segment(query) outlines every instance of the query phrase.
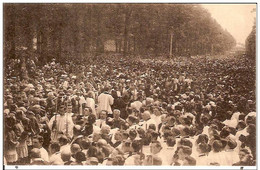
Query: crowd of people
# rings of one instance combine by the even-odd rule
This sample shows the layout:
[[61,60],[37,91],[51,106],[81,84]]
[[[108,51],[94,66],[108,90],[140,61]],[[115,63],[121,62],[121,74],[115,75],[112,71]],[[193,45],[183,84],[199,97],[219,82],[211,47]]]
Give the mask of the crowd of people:
[[125,165],[201,166],[256,166],[256,127],[255,66],[250,65],[245,59],[236,58],[228,59],[191,58],[185,59],[127,59],[116,57],[105,58],[90,58],[83,62],[76,62],[70,60],[62,64],[54,60],[43,66],[38,66],[32,60],[29,67],[25,64],[18,68],[16,64],[10,65],[5,65],[4,90],[4,164],[9,165]]

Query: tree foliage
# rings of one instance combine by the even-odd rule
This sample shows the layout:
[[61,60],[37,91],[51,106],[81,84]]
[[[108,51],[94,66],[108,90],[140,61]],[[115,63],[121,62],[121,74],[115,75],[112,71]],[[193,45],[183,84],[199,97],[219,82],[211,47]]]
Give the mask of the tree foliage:
[[252,28],[252,30],[248,37],[247,38],[245,43],[246,47],[246,53],[247,57],[254,59],[256,58],[256,22],[254,22],[254,24]]
[[115,41],[115,52],[127,55],[152,55],[156,56],[169,54],[170,42],[170,36],[173,35],[173,54],[177,56],[183,56],[188,52],[192,55],[215,54],[223,53],[235,45],[235,41],[231,34],[225,30],[211,17],[209,12],[197,4],[4,4],[4,14],[5,56],[9,58],[18,57],[20,48],[25,48],[39,58],[42,63],[48,61],[52,58],[56,58],[62,60],[67,57],[90,55],[98,55],[106,52],[104,48],[106,41],[111,40]]

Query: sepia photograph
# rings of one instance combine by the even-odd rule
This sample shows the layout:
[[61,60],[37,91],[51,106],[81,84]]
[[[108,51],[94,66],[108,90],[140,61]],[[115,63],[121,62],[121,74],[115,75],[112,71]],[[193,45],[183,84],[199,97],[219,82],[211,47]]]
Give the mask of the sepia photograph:
[[222,3],[217,4],[189,3],[2,3],[3,9],[3,111],[2,134],[3,148],[2,158],[4,166],[46,166],[56,167],[61,166],[84,166],[115,166],[119,168],[123,166],[152,166],[160,168],[164,166],[175,166],[180,167],[195,166],[218,167],[224,166],[233,167],[257,167],[256,131],[256,55],[257,3]]

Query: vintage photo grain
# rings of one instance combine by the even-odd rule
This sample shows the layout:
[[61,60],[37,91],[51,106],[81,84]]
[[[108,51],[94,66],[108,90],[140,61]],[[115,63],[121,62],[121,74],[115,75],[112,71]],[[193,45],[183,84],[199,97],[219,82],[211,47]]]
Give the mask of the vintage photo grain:
[[113,4],[77,3],[3,3],[4,50],[3,63],[4,68],[3,83],[3,155],[4,165],[35,165],[68,166],[72,165],[141,166],[256,166],[256,4],[201,4],[147,3],[137,4],[119,3]]

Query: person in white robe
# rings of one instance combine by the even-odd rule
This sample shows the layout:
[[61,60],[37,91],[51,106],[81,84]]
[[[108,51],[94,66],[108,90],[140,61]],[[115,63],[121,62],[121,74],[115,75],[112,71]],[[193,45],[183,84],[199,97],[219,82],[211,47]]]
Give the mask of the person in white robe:
[[222,151],[223,144],[222,143],[220,140],[215,140],[213,143],[212,147],[212,151],[210,152],[209,153],[207,161],[208,159],[208,166],[212,165],[213,164],[218,164],[222,166],[225,166],[226,164],[226,158],[224,156],[225,152]]
[[160,112],[159,108],[154,108],[153,110],[153,114],[151,116],[151,120],[152,118],[155,122],[156,130],[156,133],[159,129],[159,127],[158,127],[161,122],[161,110]]
[[52,140],[57,141],[59,137],[63,134],[71,136],[73,136],[73,130],[74,124],[71,117],[67,114],[65,114],[65,109],[63,104],[60,108],[59,113],[58,115],[54,115],[49,122],[48,127],[53,130],[54,128],[54,131],[52,131]]
[[223,152],[223,157],[225,157],[225,161],[226,160],[224,165],[222,166],[231,166],[237,162],[239,161],[239,150],[236,150],[237,146],[237,142],[236,141],[232,139],[228,139],[227,144]]
[[86,106],[91,108],[92,110],[92,114],[93,114],[97,117],[95,105],[94,94],[95,93],[91,91],[89,92],[88,92],[86,100]]
[[103,110],[105,110],[109,113],[107,114],[112,114],[111,104],[112,106],[114,102],[114,98],[107,92],[108,88],[105,88],[103,93],[101,93],[98,97],[98,105],[97,112],[99,112]]
[[176,139],[173,137],[168,137],[166,142],[161,142],[162,148],[162,150],[161,150],[163,163],[162,165],[167,166],[171,165],[173,157],[174,154],[177,148]]

